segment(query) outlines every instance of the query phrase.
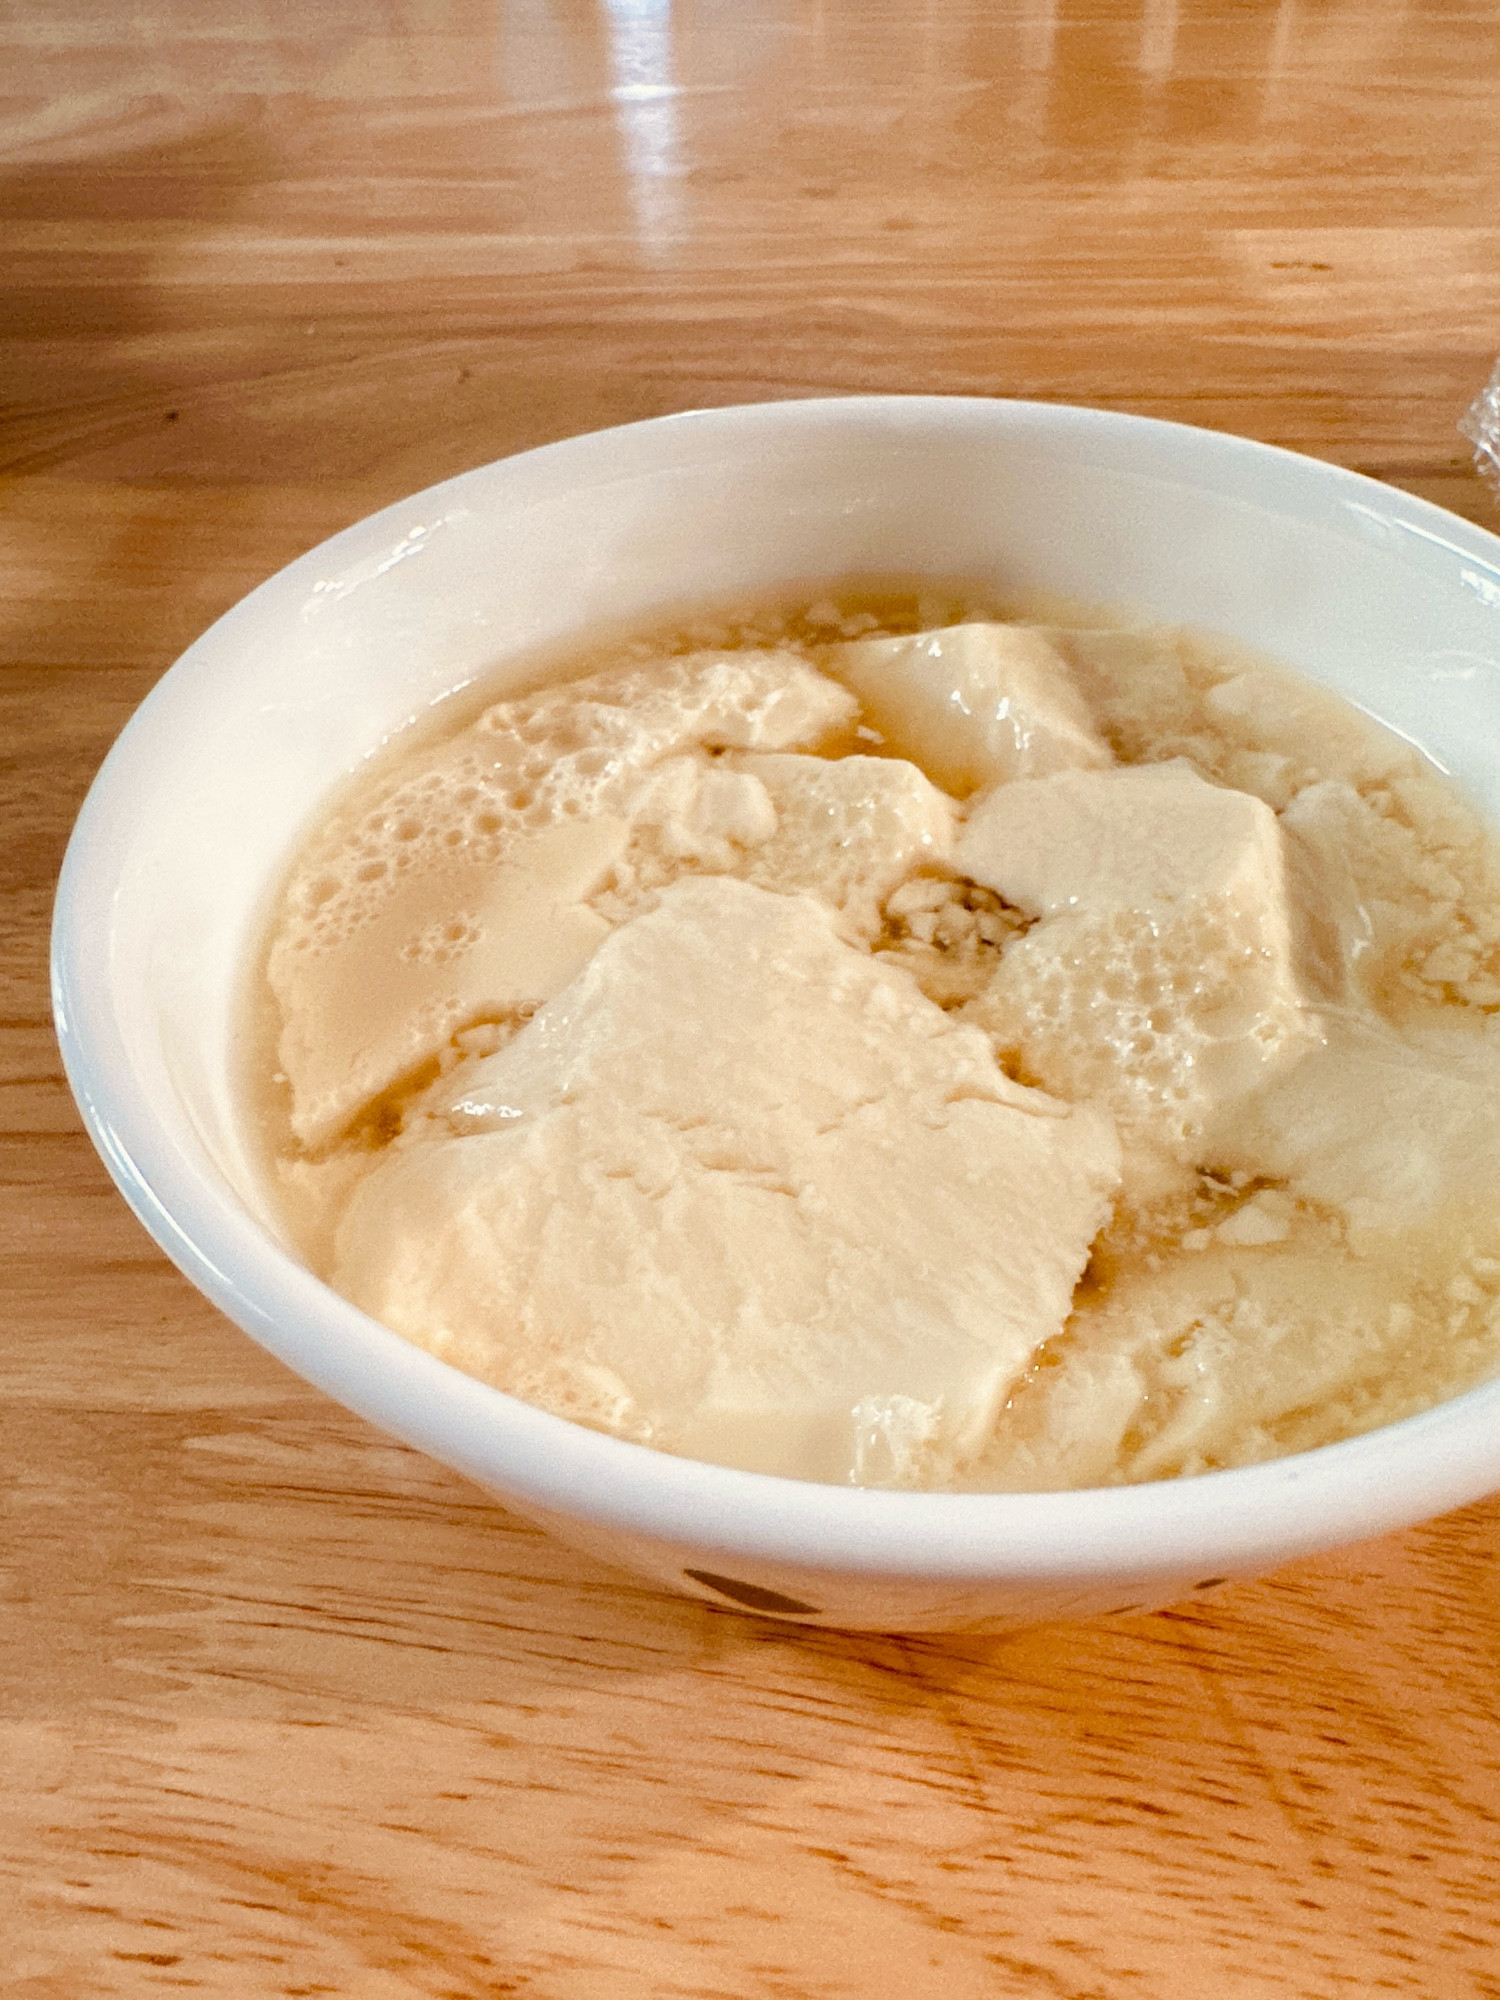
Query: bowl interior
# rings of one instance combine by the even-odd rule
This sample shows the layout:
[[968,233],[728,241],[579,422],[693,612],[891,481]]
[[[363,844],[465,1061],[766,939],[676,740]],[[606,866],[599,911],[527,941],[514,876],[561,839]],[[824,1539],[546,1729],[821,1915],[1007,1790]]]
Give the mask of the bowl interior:
[[166,1182],[279,1237],[248,1142],[235,1066],[246,955],[296,840],[340,780],[397,732],[488,674],[501,689],[538,650],[598,627],[711,598],[862,572],[921,572],[1134,607],[1154,619],[1201,624],[1263,650],[1346,695],[1414,740],[1485,807],[1500,814],[1500,544],[1437,510],[1347,473],[1235,439],[1106,413],[973,400],[870,398],[706,412],[582,438],[475,471],[359,524],[273,578],[201,638],[134,719],[103,770],[76,834],[59,901],[58,995],[69,1073],[106,1155],[149,1224],[198,1277],[212,1257]]

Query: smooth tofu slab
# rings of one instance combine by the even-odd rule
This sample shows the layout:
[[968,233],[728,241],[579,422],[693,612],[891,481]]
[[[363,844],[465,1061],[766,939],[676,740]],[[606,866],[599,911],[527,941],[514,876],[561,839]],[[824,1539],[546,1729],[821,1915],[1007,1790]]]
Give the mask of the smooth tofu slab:
[[1310,1051],[1245,1110],[1225,1136],[1220,1149],[1224,1166],[1273,1176],[1313,1201],[1340,1210],[1355,1230],[1397,1231],[1429,1223],[1456,1195],[1493,1214],[1500,1186],[1500,1053],[1489,1041],[1462,1033],[1415,1044],[1377,1024],[1346,1019],[1331,1024],[1326,1042]]
[[943,789],[959,797],[1019,778],[1038,777],[1067,768],[1100,768],[1113,761],[1060,654],[1033,629],[996,623],[969,623],[913,635],[851,642],[827,649],[825,668],[859,698],[866,721],[897,744]]
[[905,975],[841,941],[822,906],[721,877],[677,882],[654,911],[615,931],[576,980],[497,1055],[462,1066],[428,1097],[425,1117],[358,1189],[338,1233],[336,1284],[367,1311],[460,1367],[551,1409],[675,1451],[797,1477],[896,1485],[938,1484],[981,1446],[1005,1397],[1041,1342],[1058,1332],[1119,1178],[1113,1123],[1092,1108],[1071,1109],[1005,1078],[984,1035],[929,1004]]

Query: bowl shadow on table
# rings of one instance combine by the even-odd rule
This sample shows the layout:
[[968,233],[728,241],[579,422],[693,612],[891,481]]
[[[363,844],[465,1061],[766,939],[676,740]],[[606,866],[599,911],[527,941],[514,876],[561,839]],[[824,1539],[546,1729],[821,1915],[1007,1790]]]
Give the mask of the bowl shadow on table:
[[[275,170],[274,156],[252,121],[165,101],[101,97],[51,106],[44,136],[21,141],[0,172],[0,226],[15,252],[0,261],[0,340],[8,403],[0,438],[7,585],[0,597],[0,729],[6,752],[0,790],[0,992],[6,1062],[0,1098],[0,1319],[5,1329],[0,1375],[7,1508],[0,1653],[0,1716],[115,1693],[113,1656],[92,1650],[103,1619],[141,1608],[127,1563],[135,1477],[175,1435],[171,1413],[185,1399],[175,1365],[199,1351],[211,1315],[132,1220],[82,1131],[53,1035],[47,940],[58,870],[79,804],[110,743],[183,646],[262,575],[217,552],[233,537],[189,482],[173,490],[153,482],[158,435],[180,430],[204,348],[162,306],[160,277],[201,230],[223,224]],[[239,520],[277,504],[249,487]]]
[[[182,430],[205,344],[165,311],[159,279],[201,230],[224,223],[273,169],[272,155],[248,120],[207,122],[183,108],[151,104],[101,109],[0,173],[0,230],[12,226],[27,249],[0,262],[0,350],[5,358],[8,409],[0,436],[0,475],[6,478],[7,589],[0,605],[0,690],[10,770],[4,800],[12,809],[0,870],[5,935],[5,1012],[45,1027],[47,914],[67,835],[89,780],[113,737],[182,647],[254,581],[241,565],[204,562],[202,501],[151,485],[159,435]],[[120,147],[132,123],[167,136]],[[62,1095],[60,1067],[52,1050],[50,1081]]]
[[[1168,1663],[1197,1707],[1199,1672],[1291,1675],[1309,1689],[1350,1697],[1381,1655],[1417,1658],[1426,1632],[1470,1630],[1482,1664],[1500,1643],[1500,1613],[1485,1585],[1493,1507],[1477,1507],[1436,1524],[1216,1591],[1159,1612],[1038,1626],[1005,1633],[889,1635],[839,1631],[719,1607],[661,1590],[584,1556],[514,1516],[434,1462],[383,1438],[332,1405],[277,1416],[221,1419],[184,1438],[177,1494],[166,1513],[198,1521],[205,1506],[231,1528],[225,1564],[246,1564],[304,1605],[310,1692],[316,1687],[314,1632],[333,1650],[369,1650],[371,1696],[420,1710],[449,1701],[509,1699],[494,1683],[535,1652],[528,1635],[546,1633],[548,1667],[583,1689],[701,1668],[733,1678],[770,1669],[814,1682],[853,1677],[898,1706],[981,1692],[986,1703],[1069,1688],[1084,1707],[1111,1700],[1145,1662]],[[323,1690],[361,1682],[350,1658]],[[372,1562],[370,1517],[381,1523]],[[171,1571],[170,1535],[160,1554]]]
[[6,1328],[0,1376],[6,1486],[21,1499],[5,1551],[5,1595],[26,1608],[0,1629],[0,1715],[113,1689],[111,1660],[89,1651],[100,1620],[132,1606],[132,1576],[117,1559],[129,1546],[133,1496],[125,1485],[175,1439],[176,1412],[214,1317],[133,1222],[84,1134],[62,1071],[49,1004],[48,937],[53,896],[71,824],[107,747],[179,651],[276,561],[249,572],[235,534],[279,504],[252,484],[205,507],[201,486],[157,484],[159,436],[191,430],[189,400],[219,363],[215,328],[193,330],[163,302],[162,276],[202,232],[227,222],[276,171],[275,156],[253,119],[164,100],[103,97],[53,106],[45,127],[0,169],[0,229],[16,247],[0,264],[0,342],[7,392],[0,446],[7,586],[0,596],[0,822],[0,1008],[7,1048],[0,1108],[0,1319]]
[[[0,273],[0,338],[14,344],[0,470],[9,476],[60,473],[127,480],[158,475],[165,469],[155,449],[164,432],[174,432],[174,458],[190,477],[192,442],[181,433],[194,393],[213,392],[235,355],[232,326],[198,321],[176,295],[191,272],[194,247],[254,203],[259,187],[278,178],[278,155],[250,109],[232,114],[149,100],[100,110],[97,125],[79,124],[0,174],[0,223],[18,224],[35,250]],[[123,147],[118,139],[133,126],[150,135]]]

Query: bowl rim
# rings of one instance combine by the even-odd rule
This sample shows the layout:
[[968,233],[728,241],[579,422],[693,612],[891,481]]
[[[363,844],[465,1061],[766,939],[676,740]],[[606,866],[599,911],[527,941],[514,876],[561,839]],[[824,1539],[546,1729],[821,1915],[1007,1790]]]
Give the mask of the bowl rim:
[[1500,577],[1500,539],[1428,502],[1337,465],[1234,434],[1090,406],[982,397],[867,395],[783,400],[688,410],[567,438],[468,470],[365,516],[274,573],[207,628],[168,670],[126,724],[94,779],[68,843],[54,905],[51,963],[54,1017],[66,1073],[90,1136],[129,1205],[161,1248],[210,1301],[298,1374],[362,1416],[521,1506],[663,1543],[806,1571],[951,1582],[1071,1580],[1208,1569],[1233,1574],[1405,1527],[1500,1488],[1500,1377],[1390,1426],[1266,1463],[1139,1485],[1017,1493],[930,1493],[823,1485],[676,1457],[556,1418],[455,1369],[377,1323],[318,1279],[260,1228],[228,1186],[179,1151],[136,1078],[113,1010],[108,945],[110,903],[139,786],[161,741],[170,741],[173,697],[211,682],[223,639],[285,598],[302,604],[310,578],[383,542],[414,506],[427,511],[519,467],[567,476],[571,462],[643,449],[686,428],[718,427],[741,438],[783,427],[791,436],[841,424],[924,431],[1036,432],[1142,448],[1227,495],[1235,469],[1256,467],[1329,502],[1352,500]]

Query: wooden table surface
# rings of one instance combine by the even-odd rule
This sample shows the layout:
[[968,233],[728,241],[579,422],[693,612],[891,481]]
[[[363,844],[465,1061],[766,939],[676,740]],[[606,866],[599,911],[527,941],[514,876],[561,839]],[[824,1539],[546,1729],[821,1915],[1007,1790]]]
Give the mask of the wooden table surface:
[[112,735],[185,643],[259,579],[364,512],[470,465],[582,429],[694,405],[867,389],[971,392],[1083,401],[1224,427],[1340,461],[1500,526],[1455,424],[1500,347],[1500,6],[1485,0],[589,0],[20,1],[0,21],[4,830],[0,1037],[4,1539],[0,1558],[0,1991],[10,2000],[158,1994],[778,2000],[1500,1995],[1500,1503],[1154,1616],[984,1640],[811,1634],[665,1597],[577,1558],[298,1383],[213,1313],[157,1254],[109,1187],[62,1085],[46,1009],[47,905],[69,822]]

